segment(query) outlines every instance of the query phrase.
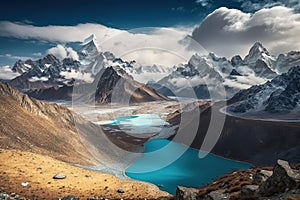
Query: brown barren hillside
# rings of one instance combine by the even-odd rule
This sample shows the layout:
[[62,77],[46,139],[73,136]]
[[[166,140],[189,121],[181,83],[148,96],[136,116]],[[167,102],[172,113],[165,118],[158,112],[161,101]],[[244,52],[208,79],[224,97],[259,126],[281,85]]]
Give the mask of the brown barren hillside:
[[30,98],[26,95],[19,92],[14,88],[7,84],[0,83],[0,122],[0,149],[16,149],[25,151],[29,151],[53,157],[63,161],[72,163],[91,164],[94,162],[88,152],[82,144],[74,124],[74,115],[67,108],[53,104],[44,103]]

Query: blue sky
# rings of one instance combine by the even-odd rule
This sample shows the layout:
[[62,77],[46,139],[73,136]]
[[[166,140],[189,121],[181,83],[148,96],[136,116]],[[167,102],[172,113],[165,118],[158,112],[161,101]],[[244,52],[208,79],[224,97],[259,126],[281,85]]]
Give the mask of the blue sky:
[[223,0],[209,1],[181,0],[154,0],[150,1],[136,0],[128,0],[124,1],[118,0],[74,0],[70,1],[52,0],[44,0],[40,1],[34,0],[9,0],[2,1],[0,11],[1,20],[17,21],[27,23],[32,23],[38,25],[75,25],[79,23],[99,23],[108,26],[121,29],[128,29],[142,27],[153,27],[170,26],[192,24],[200,23],[205,16],[213,10],[219,7],[224,6],[232,8],[240,8],[242,3],[230,0],[222,1]]
[[[280,5],[283,6],[293,8],[294,12],[298,13],[300,9],[300,1],[296,0],[264,0],[260,1],[256,0],[158,0],[146,1],[138,0],[71,0],[40,0],[2,0],[0,10],[0,22],[11,22],[17,25],[19,24],[28,26],[37,27],[53,25],[66,26],[74,26],[87,23],[104,25],[108,27],[125,30],[144,27],[184,27],[189,28],[199,26],[204,18],[209,14],[221,7],[233,8],[248,13],[253,13],[263,8],[268,8]],[[50,48],[56,46],[58,42],[52,41],[45,39],[30,37],[20,37],[15,34],[7,34],[7,27],[1,27],[0,32],[0,66],[7,65],[12,65],[16,60],[20,59],[24,60],[28,58],[38,59]]]

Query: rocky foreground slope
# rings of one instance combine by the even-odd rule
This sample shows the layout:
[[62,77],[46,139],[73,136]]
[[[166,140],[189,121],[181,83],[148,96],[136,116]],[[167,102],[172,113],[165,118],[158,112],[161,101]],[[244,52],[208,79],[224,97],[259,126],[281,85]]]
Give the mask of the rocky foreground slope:
[[194,200],[198,199],[209,200],[226,200],[224,199],[236,200],[241,199],[246,200],[253,200],[257,199],[264,200],[295,200],[300,199],[300,165],[295,165],[291,168],[287,162],[282,160],[278,160],[274,168],[260,168],[245,170],[240,170],[226,175],[220,178],[211,184],[201,188],[192,188],[178,187],[177,190],[175,199],[180,200]]

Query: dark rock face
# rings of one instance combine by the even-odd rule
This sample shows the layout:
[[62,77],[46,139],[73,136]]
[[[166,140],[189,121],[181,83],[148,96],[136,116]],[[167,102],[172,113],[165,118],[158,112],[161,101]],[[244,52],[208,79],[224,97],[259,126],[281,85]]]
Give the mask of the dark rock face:
[[243,61],[240,55],[237,55],[231,58],[231,63],[233,67],[240,66],[241,65]]
[[31,97],[41,100],[65,100],[69,101],[72,100],[73,85],[65,85],[61,87],[55,86],[49,88],[43,89],[37,89],[29,90],[25,93],[27,94]]
[[278,74],[275,72],[271,69],[269,67],[266,62],[260,59],[258,59],[253,67],[252,67],[255,73],[260,76],[263,77],[269,78],[273,78]]
[[233,69],[230,74],[230,76],[242,76],[239,72],[238,73],[236,69]]
[[[261,184],[259,188],[259,192],[261,196],[270,196],[277,193],[281,193],[287,191],[285,190],[290,190],[296,187],[296,181],[300,182],[299,175],[299,171],[297,175],[290,167],[288,163],[288,162],[282,160],[278,160],[273,170],[273,174],[266,181]],[[297,181],[297,177],[298,175],[298,179]]]
[[147,86],[136,81],[130,76],[121,68],[115,67],[109,67],[104,69],[97,74],[95,80],[94,84],[97,84],[97,87],[95,95],[95,101],[98,103],[103,103],[114,102],[123,103],[142,102],[160,100],[168,100],[167,97],[157,92],[153,89],[148,87]]

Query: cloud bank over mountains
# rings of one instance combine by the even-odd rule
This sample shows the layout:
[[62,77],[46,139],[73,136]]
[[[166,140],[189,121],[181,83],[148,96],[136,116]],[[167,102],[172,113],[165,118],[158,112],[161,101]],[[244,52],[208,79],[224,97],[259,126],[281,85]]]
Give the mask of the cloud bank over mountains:
[[[79,58],[73,49],[63,46],[69,42],[81,42],[86,38],[92,34],[96,35],[101,50],[113,52],[117,57],[121,57],[127,60],[135,60],[142,64],[158,64],[168,66],[172,66],[179,63],[186,62],[195,52],[200,53],[214,52],[218,55],[225,56],[229,58],[234,55],[239,54],[244,56],[256,40],[264,44],[271,54],[277,55],[279,53],[300,49],[300,38],[298,35],[300,31],[300,14],[295,12],[294,8],[289,8],[282,6],[277,6],[270,8],[264,8],[252,13],[246,13],[236,9],[230,9],[223,7],[217,9],[207,16],[196,28],[186,27],[156,28],[144,28],[133,30],[121,30],[104,26],[100,24],[95,24],[89,23],[72,26],[57,26],[53,25],[43,26],[38,26],[7,21],[0,21],[0,36],[5,37],[11,37],[23,39],[38,39],[58,44],[58,45],[50,49],[45,53],[52,53],[60,58],[66,57]],[[200,47],[195,51],[191,50],[184,41],[187,35],[191,35],[191,37],[206,49]],[[209,3],[209,0],[203,3]]]
[[271,53],[276,55],[282,52],[286,52],[299,49],[300,45],[300,39],[299,35],[300,29],[300,13],[295,13],[293,9],[280,6],[277,7],[265,8],[258,11],[253,14],[247,13],[234,9],[230,9],[223,7],[216,10],[205,18],[201,24],[192,33],[192,38],[194,39],[204,46],[208,51],[212,51],[217,54],[229,57],[239,53],[240,54],[245,55],[251,45],[257,41],[261,42],[268,48]]
[[48,49],[46,53],[48,54],[52,54],[60,60],[63,60],[65,58],[71,58],[78,61],[79,57],[76,51],[75,51],[70,47],[64,47],[63,45],[59,44],[57,46],[52,48]]

